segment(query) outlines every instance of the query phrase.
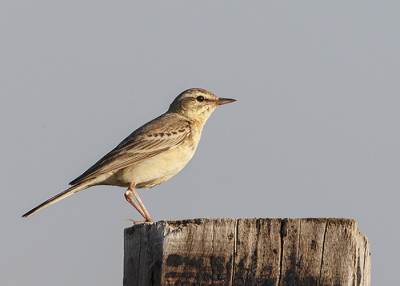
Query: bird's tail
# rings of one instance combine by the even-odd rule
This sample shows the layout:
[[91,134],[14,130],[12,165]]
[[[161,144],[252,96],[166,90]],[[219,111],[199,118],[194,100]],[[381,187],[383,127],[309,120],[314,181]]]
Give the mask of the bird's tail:
[[77,192],[85,189],[89,187],[91,185],[85,184],[79,184],[74,186],[73,186],[66,190],[58,194],[51,198],[34,208],[23,215],[21,216],[23,217],[27,217],[50,205],[59,201]]

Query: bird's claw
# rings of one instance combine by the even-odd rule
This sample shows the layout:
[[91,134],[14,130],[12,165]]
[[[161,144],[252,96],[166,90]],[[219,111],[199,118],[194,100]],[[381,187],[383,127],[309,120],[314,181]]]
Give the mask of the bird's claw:
[[134,225],[137,225],[147,223],[151,223],[155,221],[138,221],[131,219],[121,219],[124,221],[129,221],[133,222]]

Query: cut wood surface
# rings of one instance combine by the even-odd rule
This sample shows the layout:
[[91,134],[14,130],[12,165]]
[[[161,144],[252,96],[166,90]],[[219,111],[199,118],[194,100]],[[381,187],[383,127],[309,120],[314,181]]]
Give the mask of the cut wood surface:
[[370,286],[370,262],[369,243],[366,237],[358,231],[356,221],[349,219],[257,219],[200,219],[176,221],[162,221],[155,223],[148,223],[125,229],[124,268],[124,285],[259,285],[271,286],[296,285],[347,285]]

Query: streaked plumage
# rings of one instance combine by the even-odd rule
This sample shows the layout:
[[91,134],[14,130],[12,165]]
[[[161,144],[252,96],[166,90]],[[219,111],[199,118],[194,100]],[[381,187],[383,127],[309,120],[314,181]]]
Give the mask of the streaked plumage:
[[[180,171],[190,160],[194,154],[201,136],[203,126],[213,111],[217,106],[235,101],[236,100],[220,98],[203,89],[196,88],[183,91],[171,104],[167,112],[139,128],[132,133],[117,146],[81,175],[69,183],[73,186],[55,196],[23,215],[26,217],[53,203],[84,189],[98,185],[111,185],[129,188],[125,195],[126,199],[138,210],[147,221],[152,221],[137,195],[135,188],[151,188],[164,182]],[[132,193],[139,200],[141,211],[131,197]]]

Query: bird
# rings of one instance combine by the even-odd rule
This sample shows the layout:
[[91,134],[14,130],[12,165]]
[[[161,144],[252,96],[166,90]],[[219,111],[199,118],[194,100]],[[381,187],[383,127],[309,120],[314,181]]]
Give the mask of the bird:
[[[27,217],[50,205],[55,203],[75,193],[93,186],[108,185],[128,188],[124,194],[125,198],[140,214],[145,221],[137,221],[130,219],[134,224],[154,222],[135,189],[151,188],[165,182],[183,169],[193,156],[197,148],[204,125],[216,107],[236,101],[235,99],[221,98],[202,88],[191,88],[180,93],[171,103],[167,112],[143,125],[134,131],[113,149],[78,177],[69,183],[71,187],[49,199],[26,213],[21,217]],[[137,199],[136,203],[133,196]]]

